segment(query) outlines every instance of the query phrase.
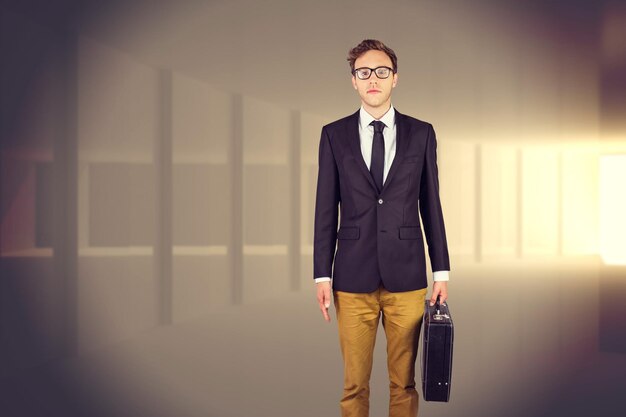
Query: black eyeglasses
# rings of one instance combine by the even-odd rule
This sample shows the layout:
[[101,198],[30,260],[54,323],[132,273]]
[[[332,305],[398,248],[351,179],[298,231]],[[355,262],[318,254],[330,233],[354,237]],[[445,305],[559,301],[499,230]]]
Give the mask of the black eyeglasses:
[[361,80],[365,80],[370,78],[372,72],[375,72],[377,77],[380,79],[384,79],[388,78],[391,73],[395,72],[392,68],[385,66],[380,66],[376,68],[361,67],[353,70],[351,73]]

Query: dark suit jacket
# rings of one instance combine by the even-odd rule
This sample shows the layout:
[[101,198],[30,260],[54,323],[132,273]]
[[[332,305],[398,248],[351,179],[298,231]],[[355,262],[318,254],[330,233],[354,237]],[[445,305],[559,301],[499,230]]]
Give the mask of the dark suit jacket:
[[[436,156],[436,136],[431,124],[400,113],[395,109],[396,133],[396,153],[380,195],[362,156],[358,126],[359,111],[322,127],[319,149],[319,163],[315,215],[314,240],[314,277],[332,277],[334,290],[358,293],[372,292],[377,289],[381,281],[386,289],[392,292],[410,291],[427,287],[424,244],[418,211],[421,215],[433,271],[450,269],[444,221],[440,202]],[[337,231],[338,218],[341,223]]]

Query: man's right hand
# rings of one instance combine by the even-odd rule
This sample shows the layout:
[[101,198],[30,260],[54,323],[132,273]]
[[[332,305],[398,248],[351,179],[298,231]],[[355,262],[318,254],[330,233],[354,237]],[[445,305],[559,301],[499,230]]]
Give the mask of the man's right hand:
[[322,282],[316,283],[317,291],[317,298],[320,310],[321,310],[325,320],[330,323],[330,317],[328,311],[329,306],[330,308],[331,298],[331,285],[330,281],[325,281],[327,282]]

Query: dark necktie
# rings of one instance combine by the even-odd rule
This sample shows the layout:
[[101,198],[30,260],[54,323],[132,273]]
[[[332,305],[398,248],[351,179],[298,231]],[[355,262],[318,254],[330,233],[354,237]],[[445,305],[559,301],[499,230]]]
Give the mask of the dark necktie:
[[383,131],[385,124],[379,120],[375,120],[370,123],[374,128],[374,132],[372,148],[372,154],[370,167],[370,171],[376,185],[380,194],[383,186],[384,155],[385,149]]

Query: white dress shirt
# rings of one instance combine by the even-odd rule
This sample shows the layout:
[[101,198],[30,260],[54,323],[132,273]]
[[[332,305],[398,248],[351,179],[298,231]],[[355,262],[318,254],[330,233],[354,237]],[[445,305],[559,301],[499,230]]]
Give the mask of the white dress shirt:
[[[392,104],[389,110],[378,120],[382,121],[385,125],[383,133],[385,149],[383,179],[383,185],[385,181],[396,152],[396,137],[395,110]],[[361,152],[368,169],[370,168],[374,129],[370,124],[375,118],[371,115],[361,106],[359,114],[359,131]],[[442,271],[434,271],[433,276],[434,281],[449,281],[449,271],[444,270]],[[315,279],[315,283],[331,281],[331,277],[319,277]]]

